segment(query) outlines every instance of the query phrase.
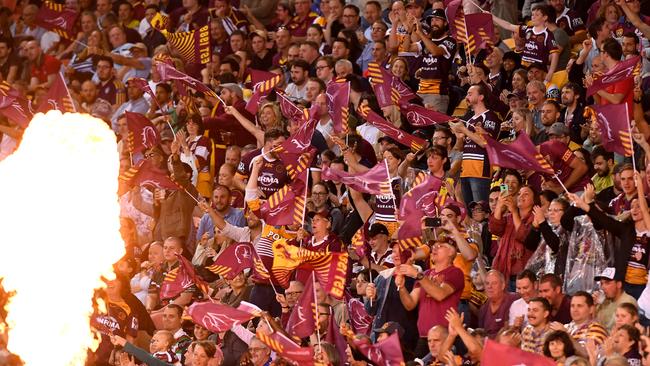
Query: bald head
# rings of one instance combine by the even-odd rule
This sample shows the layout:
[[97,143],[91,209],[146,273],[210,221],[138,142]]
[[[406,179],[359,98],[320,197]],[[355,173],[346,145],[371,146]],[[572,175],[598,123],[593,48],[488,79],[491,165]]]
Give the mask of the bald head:
[[85,102],[91,104],[96,100],[97,94],[97,87],[92,81],[88,80],[81,85],[81,95],[83,102]]

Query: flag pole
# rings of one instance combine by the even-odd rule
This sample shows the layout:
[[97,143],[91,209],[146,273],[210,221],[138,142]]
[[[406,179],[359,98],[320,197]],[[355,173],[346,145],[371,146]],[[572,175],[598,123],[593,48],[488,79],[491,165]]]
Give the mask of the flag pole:
[[69,99],[74,113],[78,112],[77,111],[74,100],[73,99],[66,83],[65,84],[65,79],[62,73],[60,71],[59,74],[60,76],[66,91],[67,95]]
[[187,189],[183,187],[184,192],[189,196],[198,204],[200,203],[200,201],[190,193]]
[[272,281],[271,274],[269,270],[265,267],[263,262],[261,258],[257,252],[254,246],[253,247],[253,252],[254,254],[257,258],[260,263],[269,274],[269,282],[276,296],[279,294]]
[[[312,288],[315,302],[314,300],[315,314],[317,315],[316,328],[318,344],[319,348],[321,348],[321,336],[318,321],[318,313],[319,315],[318,306],[318,302],[316,290],[316,283],[314,271],[312,271]],[[332,314],[329,315],[332,316]]]
[[636,172],[635,156],[634,151],[634,139],[632,135],[631,126],[631,122],[629,118],[629,113],[627,103],[624,103],[626,116],[627,120],[628,130],[630,140],[631,148],[631,155],[633,167],[634,171]]
[[567,188],[559,178],[557,175],[558,174],[554,174],[553,176],[559,183],[567,194],[570,193]]

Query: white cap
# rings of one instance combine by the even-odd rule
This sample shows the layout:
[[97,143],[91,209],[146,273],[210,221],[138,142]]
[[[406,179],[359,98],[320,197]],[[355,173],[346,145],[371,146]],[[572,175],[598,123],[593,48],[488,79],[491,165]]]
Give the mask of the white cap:
[[614,280],[616,271],[616,269],[612,267],[606,267],[599,275],[595,276],[595,280],[599,280],[603,279]]

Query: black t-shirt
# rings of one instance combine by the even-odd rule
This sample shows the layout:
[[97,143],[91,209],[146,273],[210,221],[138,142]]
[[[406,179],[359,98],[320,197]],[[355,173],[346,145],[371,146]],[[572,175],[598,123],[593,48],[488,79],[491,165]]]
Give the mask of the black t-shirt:
[[12,54],[10,54],[6,61],[1,65],[0,66],[0,73],[4,79],[2,80],[6,80],[8,76],[10,67],[15,66],[19,67],[18,68],[16,75],[17,78],[20,75],[21,65],[19,58]]

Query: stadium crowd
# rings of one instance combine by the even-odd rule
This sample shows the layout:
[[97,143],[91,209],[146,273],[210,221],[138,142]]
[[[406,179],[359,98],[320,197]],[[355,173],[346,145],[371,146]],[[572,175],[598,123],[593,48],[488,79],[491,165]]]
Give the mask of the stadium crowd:
[[[108,305],[90,320],[102,339],[97,350],[89,353],[88,365],[284,365],[300,363],[330,365],[500,365],[650,365],[650,292],[647,288],[650,263],[650,213],[646,199],[650,158],[650,16],[650,3],[639,0],[315,0],[67,0],[62,4],[34,0],[1,1],[0,16],[0,161],[18,148],[28,115],[49,109],[87,113],[105,121],[116,134],[120,156],[121,230],[127,253],[114,267],[118,277],[97,293]],[[240,311],[254,308],[251,320],[225,324],[216,312],[196,317],[200,305]],[[307,361],[286,350],[294,347],[307,353]],[[178,287],[178,278],[192,280]]]

